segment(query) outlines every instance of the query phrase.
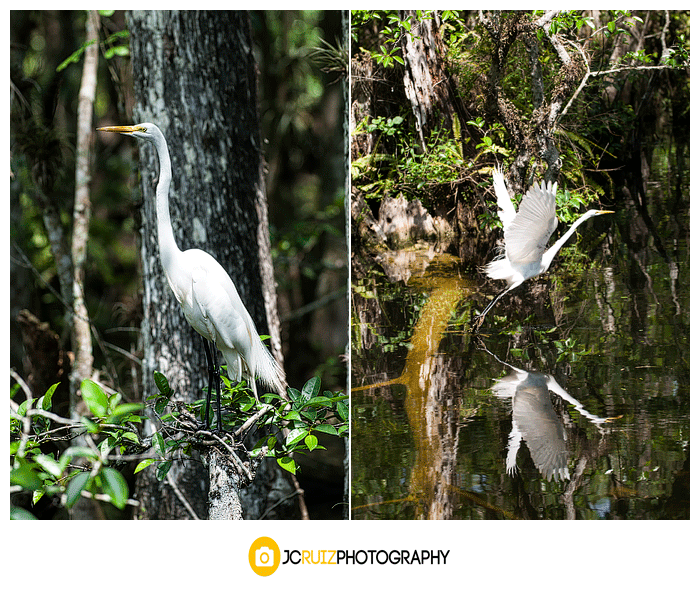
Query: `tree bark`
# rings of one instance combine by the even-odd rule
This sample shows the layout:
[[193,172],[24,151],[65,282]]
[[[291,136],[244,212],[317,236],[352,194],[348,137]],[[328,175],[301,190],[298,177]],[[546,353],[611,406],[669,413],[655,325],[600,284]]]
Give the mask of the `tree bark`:
[[[248,16],[243,12],[136,11],[129,14],[135,94],[134,122],[151,121],[159,126],[168,140],[173,167],[170,208],[176,240],[181,249],[200,248],[212,254],[229,272],[260,333],[271,335],[272,351],[279,358],[281,353],[271,261],[257,100],[256,74]],[[143,306],[144,396],[151,395],[155,369],[165,374],[179,399],[190,401],[200,398],[206,382],[206,361],[201,338],[189,327],[163,275],[158,256],[154,194],[158,168],[155,152],[146,144],[140,145],[143,196],[141,242],[144,285]],[[256,517],[248,513],[252,499],[261,498],[270,488],[257,482],[246,493],[238,492],[239,479],[220,467],[215,472],[191,462],[173,465],[170,477],[200,519],[223,515],[208,508],[209,476],[227,484],[226,492],[241,498],[244,518]],[[167,483],[157,483],[153,475],[143,474],[137,483],[144,518],[190,518],[190,513]],[[218,498],[211,505],[229,505]]]
[[[511,137],[515,156],[511,168],[511,186],[516,193],[521,193],[527,185],[526,178],[533,157],[543,160],[548,165],[543,179],[550,181],[556,180],[561,166],[560,157],[554,138],[555,129],[566,100],[573,92],[585,73],[585,67],[580,56],[568,52],[558,33],[551,33],[547,28],[548,23],[556,16],[557,11],[548,11],[535,21],[527,12],[516,12],[501,14],[497,11],[486,13],[480,11],[480,21],[490,35],[493,45],[488,86],[489,105],[496,111],[495,117],[502,122]],[[508,64],[508,55],[517,39],[522,40],[528,57],[530,69],[530,85],[533,109],[529,117],[524,117],[503,91],[502,84]],[[560,68],[550,91],[546,92],[540,54],[541,48],[537,35],[538,30],[549,43],[557,56]]]
[[71,246],[73,269],[72,287],[73,307],[72,332],[72,346],[75,358],[71,374],[71,411],[75,418],[79,417],[78,404],[78,393],[81,380],[91,378],[93,361],[91,335],[91,327],[84,298],[84,268],[86,259],[91,211],[90,195],[91,167],[91,156],[94,137],[92,122],[93,108],[97,79],[97,70],[99,54],[99,14],[95,11],[88,11],[86,26],[86,43],[92,43],[85,50],[82,78],[79,99],[76,152],[76,179],[72,242]]
[[[85,50],[78,111],[76,152],[75,194],[71,251],[72,261],[72,297],[71,342],[75,358],[70,375],[70,408],[71,418],[78,419],[85,413],[80,395],[80,385],[82,380],[91,378],[93,371],[93,361],[91,327],[84,296],[84,281],[91,212],[90,187],[91,175],[91,155],[94,142],[93,117],[93,107],[97,82],[97,71],[99,55],[99,32],[100,20],[97,11],[88,11],[86,25],[86,43],[91,43]],[[76,520],[101,519],[99,507],[95,501],[81,497],[70,512],[70,518]],[[74,445],[86,445],[83,436],[73,440]]]
[[446,124],[449,130],[452,125],[452,119],[458,112],[455,99],[451,94],[450,78],[444,68],[443,61],[445,50],[439,30],[438,16],[436,15],[428,19],[418,19],[415,11],[400,11],[401,20],[411,19],[411,32],[401,37],[405,65],[404,74],[404,88],[415,118],[417,129],[423,150],[426,150],[425,135],[432,128]]

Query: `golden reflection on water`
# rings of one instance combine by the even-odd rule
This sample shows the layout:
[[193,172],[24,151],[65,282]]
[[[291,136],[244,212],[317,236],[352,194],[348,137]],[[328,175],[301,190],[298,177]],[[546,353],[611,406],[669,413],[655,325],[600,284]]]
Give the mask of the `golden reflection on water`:
[[[405,409],[415,445],[416,456],[410,479],[410,494],[400,501],[414,503],[416,519],[449,519],[459,497],[465,497],[484,507],[493,508],[511,518],[509,513],[492,506],[474,494],[454,486],[457,460],[457,433],[459,410],[459,394],[448,395],[445,390],[446,376],[441,371],[444,355],[439,352],[439,346],[452,315],[460,301],[468,296],[471,290],[470,283],[459,274],[457,258],[444,254],[432,256],[429,266],[416,265],[421,273],[410,276],[408,283],[414,290],[428,292],[428,298],[421,311],[410,340],[410,345],[403,370],[399,377],[370,385],[353,388],[353,391],[366,390],[402,383],[406,389]],[[382,505],[398,501],[382,501]]]

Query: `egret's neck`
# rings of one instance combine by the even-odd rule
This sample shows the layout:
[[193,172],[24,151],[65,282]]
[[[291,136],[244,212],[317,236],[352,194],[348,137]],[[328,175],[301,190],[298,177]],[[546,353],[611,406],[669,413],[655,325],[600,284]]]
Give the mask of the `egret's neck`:
[[171,164],[168,149],[164,139],[157,138],[153,143],[156,149],[159,161],[160,173],[156,191],[156,204],[157,232],[159,248],[162,263],[166,273],[172,261],[173,255],[179,252],[174,236],[170,217],[169,204],[169,192],[172,174]]
[[564,235],[543,254],[541,261],[541,272],[547,271],[553,259],[558,252],[575,232],[578,226],[580,225],[593,215],[590,211],[579,218]]

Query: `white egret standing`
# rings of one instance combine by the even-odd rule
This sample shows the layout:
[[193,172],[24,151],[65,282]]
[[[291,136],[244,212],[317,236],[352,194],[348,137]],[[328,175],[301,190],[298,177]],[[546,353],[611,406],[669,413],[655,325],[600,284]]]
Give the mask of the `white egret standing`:
[[583,214],[555,244],[546,250],[547,243],[557,226],[556,207],[556,183],[542,183],[533,185],[523,197],[517,212],[506,187],[502,170],[498,167],[494,170],[493,179],[499,210],[499,216],[503,224],[505,245],[503,252],[485,267],[486,275],[493,279],[504,279],[507,283],[507,287],[498,293],[479,316],[473,330],[478,331],[487,313],[503,295],[522,284],[526,280],[545,272],[550,266],[555,255],[574,233],[577,227],[591,217],[614,212],[606,210],[590,210]]
[[[208,428],[212,383],[216,381],[217,413],[217,428],[222,430],[220,383],[217,349],[222,352],[230,379],[238,383],[243,376],[257,399],[256,377],[268,387],[281,395],[285,394],[284,372],[260,339],[252,319],[242,302],[233,281],[224,269],[210,254],[198,249],[180,250],[175,242],[169,209],[169,193],[172,171],[166,140],[158,127],[150,122],[131,126],[110,126],[97,129],[106,132],[116,132],[148,141],[155,147],[160,165],[159,179],[156,190],[156,209],[159,251],[162,265],[168,283],[183,311],[187,321],[204,339],[208,365],[209,379],[204,422]],[[211,350],[209,342],[215,347]]]

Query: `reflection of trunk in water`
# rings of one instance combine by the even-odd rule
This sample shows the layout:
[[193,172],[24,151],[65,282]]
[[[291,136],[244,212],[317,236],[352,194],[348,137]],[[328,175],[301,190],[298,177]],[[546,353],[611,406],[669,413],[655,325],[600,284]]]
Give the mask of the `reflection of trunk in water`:
[[[451,316],[459,302],[468,291],[466,282],[453,271],[435,274],[432,266],[425,276],[412,277],[411,283],[420,283],[422,288],[430,293],[413,331],[403,371],[399,377],[370,385],[353,388],[353,391],[373,389],[396,384],[405,385],[407,393],[404,405],[416,447],[416,456],[411,475],[411,499],[421,505],[416,508],[417,519],[450,519],[458,494],[478,499],[470,494],[453,488],[457,458],[459,409],[458,388],[450,374],[450,363],[438,349]],[[449,262],[449,256],[439,255],[440,263]],[[492,507],[479,499],[477,504]],[[451,390],[455,396],[448,396]]]

